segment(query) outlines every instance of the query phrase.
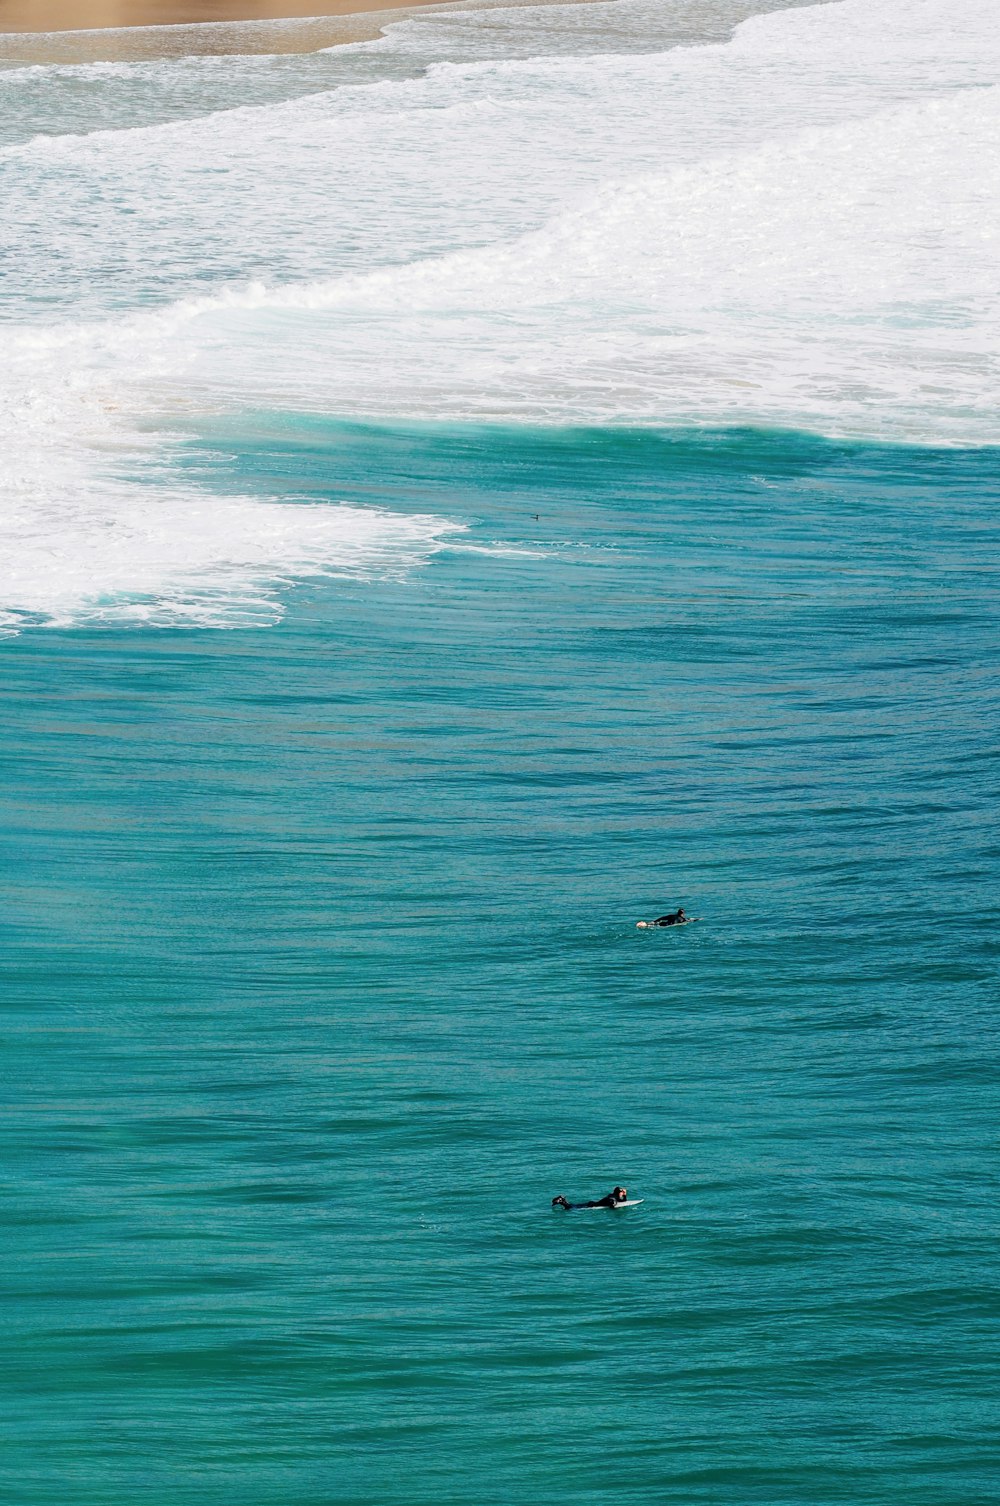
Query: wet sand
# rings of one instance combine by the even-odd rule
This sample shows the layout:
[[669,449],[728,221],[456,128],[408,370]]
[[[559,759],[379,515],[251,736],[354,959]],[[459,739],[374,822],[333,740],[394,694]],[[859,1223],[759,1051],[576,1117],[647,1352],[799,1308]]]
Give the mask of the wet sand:
[[183,25],[333,16],[398,8],[398,0],[317,0],[0,0],[0,32],[40,32]]
[[384,26],[413,12],[467,8],[464,4],[400,6],[399,0],[0,0],[0,61],[32,63],[114,61],[194,55],[299,53],[341,43],[369,40],[379,36]]

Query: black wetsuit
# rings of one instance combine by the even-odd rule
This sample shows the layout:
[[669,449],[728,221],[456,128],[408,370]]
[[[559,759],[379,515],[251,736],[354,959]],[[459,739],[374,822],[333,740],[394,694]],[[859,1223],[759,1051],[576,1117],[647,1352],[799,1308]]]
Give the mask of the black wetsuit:
[[563,1206],[568,1210],[605,1207],[612,1208],[619,1206],[621,1201],[613,1192],[598,1200],[592,1200],[574,1204],[563,1201],[554,1200],[559,1206]]
[[656,926],[669,926],[686,923],[687,918],[681,910],[658,918],[652,923]]

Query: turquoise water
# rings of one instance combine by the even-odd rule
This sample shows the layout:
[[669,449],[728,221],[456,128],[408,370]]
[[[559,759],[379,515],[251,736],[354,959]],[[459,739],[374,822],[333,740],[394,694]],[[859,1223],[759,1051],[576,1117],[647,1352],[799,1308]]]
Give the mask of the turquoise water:
[[[618,0],[416,16],[373,43],[303,55],[165,58],[23,68],[0,36],[0,172],[5,208],[0,504],[0,1003],[6,1239],[0,1361],[0,1500],[22,1506],[984,1506],[998,1497],[997,1092],[997,410],[1000,40],[993,0],[860,0],[784,8],[774,0]],[[617,1213],[553,1211],[622,1182],[640,1205]],[[680,904],[701,921],[674,933],[635,925]]]
[[[285,590],[282,623],[212,632],[112,624],[28,630],[3,642],[3,999],[8,1232],[3,1347],[5,1501],[41,1506],[197,1502],[201,1506],[413,1506],[417,1503],[982,1503],[995,1496],[997,1104],[996,451],[878,446],[780,432],[365,426],[263,412],[190,421],[143,483],[315,504],[342,500],[463,521],[418,568],[304,581]],[[620,1180],[645,1203],[625,1213],[558,1214],[549,1199],[600,1195]],[[682,903],[699,926],[644,935],[634,921]]]

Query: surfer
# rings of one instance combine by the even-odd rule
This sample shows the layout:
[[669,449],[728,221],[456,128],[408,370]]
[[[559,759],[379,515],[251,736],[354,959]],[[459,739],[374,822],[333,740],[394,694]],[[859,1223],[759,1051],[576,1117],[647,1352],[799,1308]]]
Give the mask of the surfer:
[[580,1203],[569,1203],[564,1196],[558,1196],[552,1199],[552,1207],[558,1206],[566,1210],[585,1208],[615,1208],[627,1200],[627,1189],[621,1186],[616,1186],[613,1191],[601,1199],[588,1201]]
[[694,923],[699,917],[689,917],[683,908],[679,908],[677,911],[666,914],[650,921],[641,920],[636,923],[638,929],[648,929],[669,927]]

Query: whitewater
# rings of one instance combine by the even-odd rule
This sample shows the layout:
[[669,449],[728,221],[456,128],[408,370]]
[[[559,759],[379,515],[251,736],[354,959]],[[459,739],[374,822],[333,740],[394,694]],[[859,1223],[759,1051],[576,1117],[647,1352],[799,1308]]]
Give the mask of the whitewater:
[[0,158],[7,227],[0,435],[6,456],[0,547],[0,620],[5,626],[102,620],[221,624],[275,620],[287,582],[311,574],[405,570],[461,539],[455,519],[368,506],[316,505],[192,486],[171,464],[178,438],[219,415],[325,415],[351,420],[672,427],[734,424],[921,445],[996,443],[1000,152],[1000,35],[987,0],[855,0],[716,21],[721,40],[658,48],[663,11],[645,0],[615,4],[491,11],[490,42],[455,14],[398,24],[382,40],[299,59],[234,58],[4,69],[6,140]]

